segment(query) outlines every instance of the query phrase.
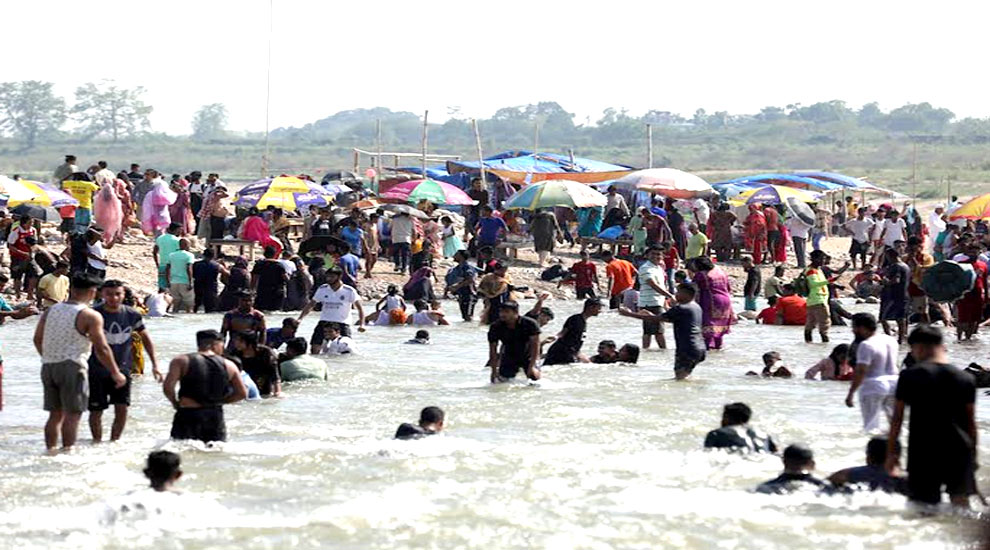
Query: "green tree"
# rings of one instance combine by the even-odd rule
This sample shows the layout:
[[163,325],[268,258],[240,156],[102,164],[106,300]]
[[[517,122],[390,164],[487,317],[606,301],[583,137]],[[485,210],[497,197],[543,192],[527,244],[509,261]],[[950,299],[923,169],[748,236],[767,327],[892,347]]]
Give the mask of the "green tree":
[[37,81],[0,82],[0,130],[8,131],[16,137],[24,141],[28,149],[33,148],[39,138],[43,138],[57,131],[66,120],[66,107],[64,99],[55,96],[52,90],[53,83]]
[[925,102],[918,104],[907,104],[891,111],[887,116],[887,126],[889,130],[900,132],[942,132],[956,115],[951,111],[944,108],[936,108]]
[[121,136],[131,136],[147,131],[150,127],[148,117],[154,108],[145,104],[141,98],[145,91],[143,87],[131,89],[118,87],[113,81],[104,80],[98,84],[91,82],[78,88],[75,93],[76,102],[71,111],[81,125],[80,130],[87,138],[109,135],[115,143]]
[[863,105],[857,114],[858,124],[862,126],[877,128],[882,128],[886,122],[886,116],[880,108],[877,102],[873,102]]
[[782,108],[773,106],[768,106],[763,108],[757,116],[760,121],[767,122],[773,122],[787,118],[786,112]]
[[199,140],[206,140],[220,138],[225,136],[228,119],[228,114],[225,105],[221,103],[215,103],[202,106],[194,115],[192,120],[193,138]]

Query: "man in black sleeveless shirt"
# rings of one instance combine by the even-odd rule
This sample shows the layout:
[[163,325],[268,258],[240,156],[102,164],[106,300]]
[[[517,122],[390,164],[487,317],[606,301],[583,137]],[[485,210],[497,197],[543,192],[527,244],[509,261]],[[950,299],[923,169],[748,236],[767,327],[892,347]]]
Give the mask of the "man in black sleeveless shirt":
[[[222,405],[239,401],[246,397],[247,390],[234,363],[222,357],[223,339],[216,330],[197,331],[197,353],[182,355],[172,360],[164,384],[164,394],[176,409],[170,438],[180,440],[199,440],[205,443],[227,440]],[[177,394],[176,383],[180,386]]]

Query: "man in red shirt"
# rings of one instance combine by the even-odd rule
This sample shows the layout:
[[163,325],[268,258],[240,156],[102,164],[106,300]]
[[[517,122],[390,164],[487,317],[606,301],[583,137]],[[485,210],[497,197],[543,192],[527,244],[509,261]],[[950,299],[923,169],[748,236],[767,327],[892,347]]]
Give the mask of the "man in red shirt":
[[14,283],[15,299],[20,299],[22,290],[26,291],[29,297],[33,295],[34,289],[30,288],[32,280],[36,281],[40,274],[36,273],[37,267],[32,260],[31,244],[27,243],[29,236],[37,239],[38,235],[32,225],[32,218],[24,214],[19,218],[19,223],[10,230],[7,241],[9,246],[11,265],[10,270]]
[[803,326],[806,322],[807,316],[807,309],[806,300],[802,297],[796,294],[793,285],[787,284],[783,286],[784,295],[778,299],[777,306],[778,311],[777,316],[777,324],[784,325],[799,325]]
[[678,267],[680,259],[679,252],[674,241],[668,240],[662,245],[665,251],[663,257],[664,267],[666,271],[666,278],[668,286],[668,291],[673,293],[676,285],[674,274]]
[[596,288],[600,287],[596,267],[589,259],[589,254],[586,250],[580,252],[580,261],[572,265],[568,279],[574,282],[577,299],[597,298]]
[[776,249],[781,237],[780,224],[780,214],[773,205],[766,205],[763,210],[766,219],[767,231],[767,240],[768,250],[771,251],[771,257]]
[[610,299],[609,304],[610,309],[617,309],[622,302],[621,293],[626,290],[633,287],[633,283],[637,273],[636,268],[629,262],[625,260],[615,258],[611,251],[605,251],[602,256],[606,264],[607,286],[609,290]]
[[771,296],[767,298],[767,300],[769,306],[760,312],[755,319],[757,323],[761,323],[767,325],[773,325],[777,323],[778,306],[777,308],[778,298],[775,296]]

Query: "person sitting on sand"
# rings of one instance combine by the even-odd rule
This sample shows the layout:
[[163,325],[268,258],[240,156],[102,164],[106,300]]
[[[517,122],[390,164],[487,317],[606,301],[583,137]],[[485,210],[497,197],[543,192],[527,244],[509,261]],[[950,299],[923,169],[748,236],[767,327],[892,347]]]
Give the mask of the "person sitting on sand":
[[[765,378],[791,378],[793,375],[789,369],[782,365],[778,366],[776,364],[782,361],[781,355],[776,350],[763,354],[762,359],[764,363],[764,367],[760,374],[750,371],[745,374],[748,376],[761,376]],[[776,370],[773,366],[777,366]]]
[[835,346],[829,355],[817,363],[806,372],[805,379],[814,380],[819,374],[822,381],[829,380],[847,381],[852,379],[853,369],[848,360],[850,346],[847,344],[840,344]]
[[598,344],[597,353],[589,359],[591,363],[600,364],[614,363],[618,361],[617,344],[612,340],[603,340]]
[[777,308],[778,300],[778,296],[771,296],[767,298],[768,306],[769,307],[762,309],[755,319],[756,323],[761,323],[767,325],[774,325],[777,323],[778,307]]
[[416,332],[414,338],[406,341],[405,344],[422,345],[427,345],[431,344],[429,331],[421,329]]
[[763,483],[756,488],[756,492],[766,494],[786,494],[809,489],[819,490],[828,488],[826,482],[816,477],[812,473],[816,467],[812,451],[805,446],[793,444],[787,447],[783,453],[782,460],[784,467],[783,473],[776,478]]
[[709,432],[706,437],[704,443],[705,448],[727,449],[731,451],[776,453],[778,449],[776,444],[771,437],[751,427],[749,423],[752,413],[750,407],[743,403],[736,402],[724,406],[720,428]]
[[[907,494],[907,482],[906,478],[889,474],[884,468],[887,461],[888,441],[886,437],[873,437],[868,443],[866,450],[866,465],[844,469],[834,473],[827,479],[836,487],[856,486],[871,491],[880,491],[903,494]],[[894,445],[894,451],[899,461],[901,453],[901,444],[895,440]]]
[[410,440],[419,439],[439,433],[444,429],[445,413],[440,407],[431,406],[421,410],[418,426],[408,423],[401,424],[397,430],[394,439],[401,440]]

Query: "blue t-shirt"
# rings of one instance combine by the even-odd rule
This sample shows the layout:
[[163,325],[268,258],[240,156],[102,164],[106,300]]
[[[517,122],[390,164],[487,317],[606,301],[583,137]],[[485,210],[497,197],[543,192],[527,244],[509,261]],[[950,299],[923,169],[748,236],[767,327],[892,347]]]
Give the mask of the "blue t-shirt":
[[247,391],[247,395],[246,399],[251,400],[260,399],[261,397],[260,392],[257,385],[247,372],[243,371],[240,371],[240,375]]
[[358,255],[362,254],[361,241],[364,235],[364,231],[358,228],[344,227],[340,231],[341,238],[350,244],[352,253]]
[[496,243],[498,234],[500,230],[507,231],[507,227],[504,221],[500,218],[491,217],[489,218],[481,218],[478,222],[479,231],[478,236],[482,244],[491,245]]
[[341,256],[339,259],[339,263],[342,269],[344,269],[352,278],[356,278],[360,266],[359,259],[353,254],[349,253]]

